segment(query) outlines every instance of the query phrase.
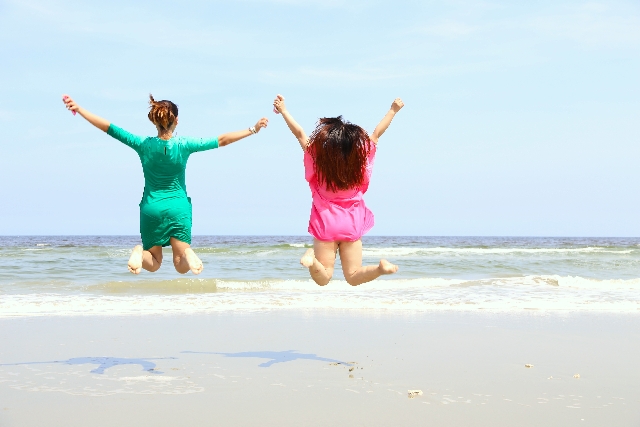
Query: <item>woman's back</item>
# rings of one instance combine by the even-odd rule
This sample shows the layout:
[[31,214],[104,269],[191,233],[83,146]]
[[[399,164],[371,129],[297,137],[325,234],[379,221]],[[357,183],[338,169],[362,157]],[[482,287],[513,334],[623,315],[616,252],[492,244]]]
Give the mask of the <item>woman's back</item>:
[[149,137],[143,141],[139,154],[145,179],[145,190],[143,198],[148,202],[160,199],[187,196],[185,178],[185,171],[190,152],[186,150],[183,142],[178,137],[165,140],[155,137]]
[[362,183],[355,185],[351,188],[340,190],[332,190],[328,188],[324,180],[319,177],[314,160],[310,153],[306,150],[304,156],[305,178],[309,184],[312,194],[312,206],[308,232],[321,241],[352,241],[357,240],[374,226],[374,215],[366,206],[363,196],[368,189],[376,152],[376,145],[370,141],[366,160],[365,171]]
[[218,147],[218,138],[205,139],[184,137],[176,137],[166,140],[156,137],[142,137],[134,135],[112,124],[108,130],[109,134],[135,150],[138,154],[142,164],[145,181],[145,188],[141,204],[149,203],[178,198],[187,199],[187,194],[185,178],[185,172],[188,159],[193,152],[202,151]]

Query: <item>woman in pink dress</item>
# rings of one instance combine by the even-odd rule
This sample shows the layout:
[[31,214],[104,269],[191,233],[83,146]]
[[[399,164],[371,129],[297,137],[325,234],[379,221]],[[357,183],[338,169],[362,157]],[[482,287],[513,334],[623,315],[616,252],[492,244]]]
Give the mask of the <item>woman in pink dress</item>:
[[279,94],[274,101],[274,110],[282,116],[304,151],[305,177],[309,184],[313,199],[308,231],[314,236],[314,247],[306,252],[301,259],[301,264],[309,269],[312,278],[320,286],[327,285],[333,274],[336,254],[339,249],[344,276],[347,282],[353,286],[368,282],[384,274],[392,274],[399,270],[397,266],[383,259],[377,266],[362,266],[362,244],[361,237],[374,226],[374,214],[366,207],[363,197],[369,186],[378,140],[387,129],[396,113],[404,106],[402,100],[396,98],[388,112],[370,136],[361,127],[343,120],[341,116],[334,118],[321,118],[310,138],[287,110],[283,97]]

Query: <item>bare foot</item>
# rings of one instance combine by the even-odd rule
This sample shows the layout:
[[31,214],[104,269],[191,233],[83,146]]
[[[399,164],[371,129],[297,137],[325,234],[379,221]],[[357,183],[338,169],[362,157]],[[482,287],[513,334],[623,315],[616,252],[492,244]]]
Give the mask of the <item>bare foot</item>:
[[388,274],[393,274],[397,272],[398,270],[398,266],[393,264],[392,264],[386,260],[382,259],[379,264],[379,267],[378,267],[383,275]]
[[301,265],[302,265],[307,268],[310,268],[314,263],[315,258],[315,254],[313,249],[308,249],[302,257],[300,261]]
[[141,245],[136,245],[133,249],[132,253],[128,262],[128,268],[130,272],[137,275],[141,272],[142,264],[143,253],[143,249]]
[[201,261],[191,248],[187,248],[184,253],[188,264],[192,273],[196,275],[201,273],[203,269],[203,265]]

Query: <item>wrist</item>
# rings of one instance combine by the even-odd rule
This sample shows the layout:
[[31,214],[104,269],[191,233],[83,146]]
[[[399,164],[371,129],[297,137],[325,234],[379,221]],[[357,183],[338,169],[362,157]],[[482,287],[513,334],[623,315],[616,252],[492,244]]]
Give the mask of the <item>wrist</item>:
[[252,133],[250,134],[256,134],[257,132],[257,130],[255,126],[250,126],[248,130]]

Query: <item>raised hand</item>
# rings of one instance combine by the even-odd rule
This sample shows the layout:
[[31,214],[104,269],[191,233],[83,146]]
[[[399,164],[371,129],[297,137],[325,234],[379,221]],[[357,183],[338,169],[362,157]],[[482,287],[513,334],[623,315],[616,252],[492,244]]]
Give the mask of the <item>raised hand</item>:
[[404,107],[404,102],[400,98],[396,98],[393,102],[390,109],[380,122],[376,127],[373,132],[370,136],[371,141],[377,144],[379,139],[384,133],[387,129],[394,117],[397,112]]
[[62,99],[65,104],[66,108],[70,111],[75,115],[79,108],[80,108],[71,97],[65,94],[66,95],[63,95]]
[[391,110],[393,110],[395,114],[396,113],[401,109],[404,107],[404,103],[400,98],[396,98],[393,102],[391,106]]
[[77,113],[85,119],[90,123],[101,130],[107,132],[110,126],[110,122],[101,117],[94,114],[79,106],[70,96],[65,94],[62,97],[65,107],[75,115]]
[[266,128],[268,125],[268,119],[263,117],[256,123],[255,127],[256,133],[260,131],[261,128]]
[[285,101],[284,103],[284,98],[282,95],[278,94],[275,99],[273,103],[274,108],[274,112],[277,114],[281,113],[286,110]]

